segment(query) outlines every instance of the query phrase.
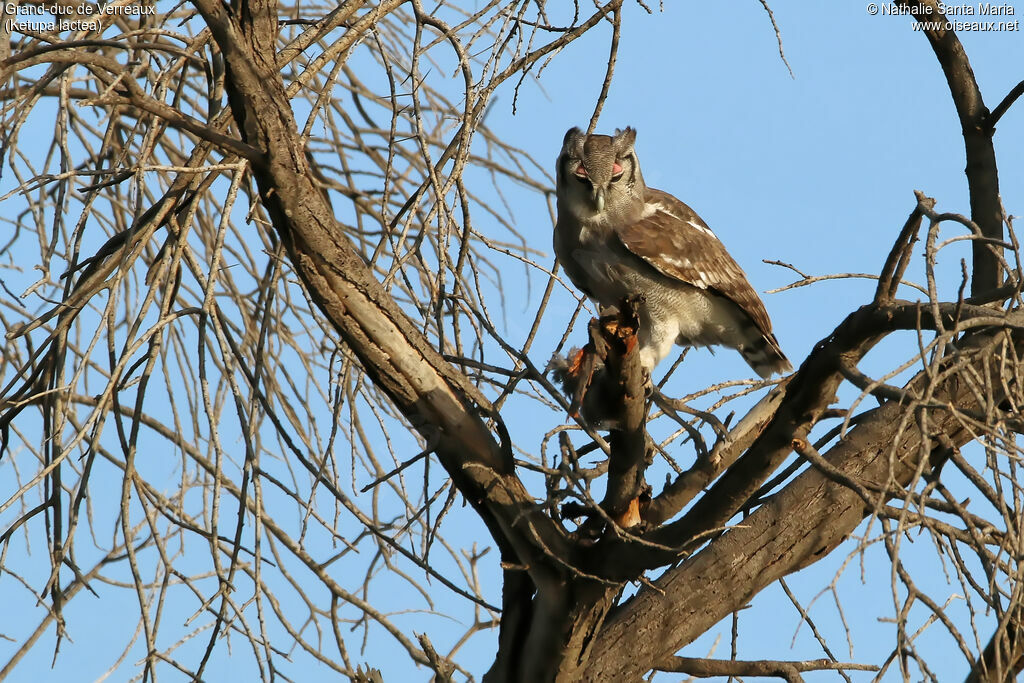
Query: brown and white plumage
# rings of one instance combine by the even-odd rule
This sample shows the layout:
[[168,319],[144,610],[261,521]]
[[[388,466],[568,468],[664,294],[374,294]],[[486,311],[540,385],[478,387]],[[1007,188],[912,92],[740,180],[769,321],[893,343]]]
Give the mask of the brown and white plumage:
[[772,332],[770,319],[761,301],[741,269],[707,225],[690,207],[669,194],[645,186],[634,149],[635,132],[631,127],[612,136],[586,135],[574,127],[566,134],[557,167],[558,218],[554,233],[554,250],[573,283],[602,306],[615,306],[624,299],[640,299],[640,351],[643,364],[650,369],[668,355],[674,344],[694,346],[724,345],[738,350],[750,366],[762,377],[793,370]]

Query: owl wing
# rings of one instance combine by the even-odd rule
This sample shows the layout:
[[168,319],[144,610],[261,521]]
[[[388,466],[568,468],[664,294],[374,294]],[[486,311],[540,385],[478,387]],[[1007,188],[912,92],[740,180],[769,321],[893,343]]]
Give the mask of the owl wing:
[[616,231],[621,242],[630,251],[665,276],[720,295],[730,300],[746,313],[766,339],[774,343],[769,316],[760,298],[749,283],[743,271],[703,220],[687,205],[669,194],[659,190],[647,189],[644,213],[640,220]]

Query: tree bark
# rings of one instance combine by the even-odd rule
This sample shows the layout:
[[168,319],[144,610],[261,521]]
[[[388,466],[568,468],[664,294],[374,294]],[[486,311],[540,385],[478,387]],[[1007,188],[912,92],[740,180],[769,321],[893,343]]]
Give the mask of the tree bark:
[[[775,581],[818,560],[839,546],[872,511],[858,493],[812,467],[743,521],[743,526],[726,532],[693,557],[655,582],[655,589],[644,589],[614,612],[601,633],[584,676],[587,681],[633,681],[714,626],[727,615],[743,607],[758,592]],[[933,432],[921,434],[916,419],[902,425],[908,407],[891,400],[871,413],[826,455],[830,466],[855,481],[872,482],[880,486],[907,486],[922,468],[927,473],[931,466],[921,446],[943,433],[958,447],[975,437],[952,410],[937,410],[931,415]],[[977,408],[977,396],[964,382],[953,380],[945,383],[935,395],[935,403],[947,402],[958,411]],[[975,352],[980,359],[996,352],[1009,336],[1003,331],[980,335],[970,344],[963,344],[962,353]],[[993,369],[981,360],[973,365],[982,378],[991,378],[994,392],[1002,384],[991,377]],[[1018,334],[1012,341],[1014,353],[1024,352],[1024,342]],[[878,506],[898,492],[894,489],[891,494],[877,497]],[[1024,323],[1024,313],[1012,314],[1016,324]],[[921,386],[926,379],[920,375],[910,386]]]
[[[314,183],[277,66],[274,41],[277,35],[276,2],[243,2],[244,11],[232,14],[216,0],[198,0],[197,4],[222,51],[229,74],[225,86],[234,117],[246,143],[259,151],[262,157],[252,160],[252,169],[264,205],[307,291],[338,331],[369,377],[391,400],[428,443],[436,443],[436,453],[452,479],[489,528],[500,549],[504,562],[524,563],[534,583],[552,580],[545,553],[564,554],[565,537],[560,528],[543,514],[514,472],[510,442],[499,443],[484,418],[499,419],[486,399],[465,375],[451,367],[407,318],[339,228],[322,192]],[[504,433],[499,420],[495,429]]]

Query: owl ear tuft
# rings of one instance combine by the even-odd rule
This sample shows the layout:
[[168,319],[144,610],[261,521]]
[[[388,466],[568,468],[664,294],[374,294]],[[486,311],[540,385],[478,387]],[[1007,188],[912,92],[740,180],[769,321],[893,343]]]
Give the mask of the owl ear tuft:
[[636,136],[636,130],[630,126],[623,130],[616,129],[613,139],[613,146],[618,155],[623,155],[634,148]]

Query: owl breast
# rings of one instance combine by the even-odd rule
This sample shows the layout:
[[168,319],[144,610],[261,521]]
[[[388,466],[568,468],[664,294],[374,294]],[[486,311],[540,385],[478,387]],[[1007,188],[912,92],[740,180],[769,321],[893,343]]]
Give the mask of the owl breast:
[[736,348],[747,344],[747,334],[756,334],[735,304],[723,297],[695,286],[668,278],[623,249],[618,254],[614,244],[597,239],[591,242],[584,240],[565,262],[571,279],[593,299],[602,306],[614,306],[627,298],[638,302],[637,311],[640,318],[639,342],[644,366],[653,367],[671,352],[673,345],[698,346],[724,345]]

